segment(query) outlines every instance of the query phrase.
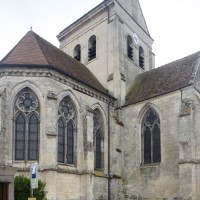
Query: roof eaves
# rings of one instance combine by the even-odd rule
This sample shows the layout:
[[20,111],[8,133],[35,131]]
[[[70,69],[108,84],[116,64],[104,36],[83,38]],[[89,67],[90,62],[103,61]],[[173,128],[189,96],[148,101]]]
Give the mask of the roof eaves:
[[187,85],[179,88],[177,88],[173,90],[166,92],[156,95],[150,97],[145,99],[145,98],[141,100],[134,101],[129,103],[125,103],[122,107],[125,107],[135,104],[145,101],[147,101],[147,100],[155,98],[161,96],[174,92],[178,90],[179,90],[192,86],[190,85],[194,85],[191,83]]
[[27,68],[40,68],[42,67],[50,70],[54,70],[66,76],[67,77],[68,77],[82,83],[82,84],[87,86],[87,87],[91,88],[100,93],[108,97],[114,99],[112,100],[116,100],[116,98],[112,96],[112,95],[107,92],[94,87],[86,83],[79,79],[77,79],[77,78],[70,75],[65,72],[61,71],[63,70],[58,69],[58,67],[51,65],[46,65],[30,64],[1,64],[0,62],[0,68],[3,67],[14,67],[12,66],[25,68],[29,67]]
[[198,57],[197,62],[194,68],[194,70],[192,74],[191,73],[191,77],[189,83],[190,85],[190,83],[193,84],[194,83],[198,70],[200,67],[200,55],[199,58]]

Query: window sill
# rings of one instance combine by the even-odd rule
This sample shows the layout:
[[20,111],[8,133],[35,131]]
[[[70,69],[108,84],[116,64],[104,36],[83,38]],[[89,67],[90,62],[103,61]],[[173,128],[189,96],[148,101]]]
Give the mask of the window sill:
[[61,167],[65,166],[64,167],[76,168],[76,165],[74,164],[62,163],[58,162],[58,166],[63,166]]
[[126,59],[130,62],[134,64],[135,64],[135,63],[134,59],[132,59],[127,56],[126,55]]
[[155,177],[159,177],[160,171],[160,163],[152,163],[148,164],[141,164],[140,168],[140,172],[144,177],[148,177],[152,179],[157,178]]
[[107,177],[103,170],[104,169],[95,169],[93,175],[97,177]]
[[160,166],[160,163],[145,163],[147,164],[142,163],[141,164],[140,168],[145,168],[152,167],[156,167]]
[[86,62],[86,66],[87,65],[97,60],[98,58],[97,57],[91,60]]
[[64,163],[58,163],[57,167],[58,171],[66,173],[78,174],[78,171],[75,165],[68,164]]

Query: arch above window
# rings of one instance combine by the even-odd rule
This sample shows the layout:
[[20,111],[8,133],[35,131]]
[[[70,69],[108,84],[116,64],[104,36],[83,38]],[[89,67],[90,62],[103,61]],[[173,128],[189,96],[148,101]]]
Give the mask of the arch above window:
[[139,50],[139,67],[143,69],[144,69],[144,51],[142,47],[140,45]]
[[22,90],[22,91],[18,93],[15,103],[14,107],[15,119],[15,160],[38,160],[39,156],[39,106],[39,102],[37,97],[33,91],[29,88],[27,87]]
[[127,37],[127,53],[128,59],[129,57],[132,61],[133,59],[133,40],[131,36],[129,34]]
[[94,35],[90,37],[88,43],[88,61],[93,60],[95,57],[96,59],[96,36]]
[[76,61],[81,61],[81,48],[80,44],[79,44],[75,46],[74,51],[74,59],[78,60]]
[[144,164],[153,163],[159,163],[161,160],[161,149],[160,130],[160,120],[158,115],[154,110],[150,108],[144,117],[142,127],[142,144],[143,160]]

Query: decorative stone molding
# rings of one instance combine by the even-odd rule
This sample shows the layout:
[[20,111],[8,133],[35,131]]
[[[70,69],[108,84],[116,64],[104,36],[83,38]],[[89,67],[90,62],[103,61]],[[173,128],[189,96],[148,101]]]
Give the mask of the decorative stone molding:
[[190,115],[192,111],[193,109],[194,111],[194,105],[193,100],[189,99],[190,98],[186,98],[182,100],[181,111],[180,112],[180,116]]
[[7,122],[7,118],[8,110],[6,101],[7,99],[6,94],[6,90],[5,88],[1,90],[0,95],[0,149],[1,153],[0,158],[0,164],[5,164],[5,157],[7,153],[8,149],[7,150],[7,145],[6,138],[7,140],[6,133],[8,124]]
[[99,92],[99,93],[85,85],[84,84],[82,85],[77,81],[76,81],[72,78],[70,78],[62,74],[51,69],[48,70],[44,69],[40,68],[42,69],[20,69],[20,65],[19,68],[13,69],[8,67],[0,69],[0,77],[7,76],[15,76],[34,77],[48,77],[67,85],[75,90],[76,90],[87,95],[95,98],[106,103],[110,102],[110,98],[105,95],[104,95]]
[[85,111],[92,112],[93,112],[92,108],[89,106],[88,102],[87,102],[82,98],[80,98],[80,111],[81,113]]
[[48,91],[47,96],[48,99],[57,100],[57,94],[56,96],[55,92],[51,91]]

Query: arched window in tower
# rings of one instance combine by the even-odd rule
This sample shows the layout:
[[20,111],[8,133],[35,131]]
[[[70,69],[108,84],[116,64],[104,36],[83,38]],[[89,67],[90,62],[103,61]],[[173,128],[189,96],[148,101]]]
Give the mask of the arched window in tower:
[[28,87],[24,89],[17,95],[17,97],[15,103],[14,111],[15,115],[15,160],[25,160],[23,161],[31,160],[38,160],[39,158],[39,102],[37,97],[33,91],[29,88]]
[[75,141],[76,114],[74,105],[71,100],[69,96],[65,96],[61,101],[59,105],[58,114],[59,118],[58,119],[58,149],[57,151],[58,155],[57,160],[58,158],[58,162],[63,163],[70,164],[74,164]]
[[88,61],[93,60],[95,57],[96,59],[96,36],[94,35],[90,37],[88,44]]
[[76,61],[81,61],[81,46],[79,44],[75,46],[74,51],[74,59],[78,60]]
[[103,162],[104,156],[103,147],[104,143],[103,130],[103,120],[101,115],[98,109],[96,109],[94,110],[93,121],[94,136],[95,152],[95,169],[103,169]]
[[144,68],[144,51],[142,47],[140,45],[139,50],[139,68],[140,66],[143,70]]
[[160,120],[158,115],[153,109],[149,109],[146,114],[143,120],[142,129],[142,144],[143,150],[142,148],[143,156],[143,160],[144,164],[153,163],[160,163],[161,159],[161,149],[160,130]]
[[129,34],[127,37],[127,53],[128,59],[129,57],[132,61],[133,59],[133,40],[131,36]]

